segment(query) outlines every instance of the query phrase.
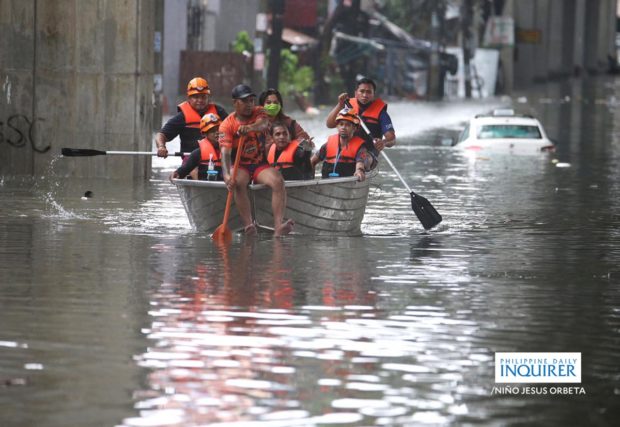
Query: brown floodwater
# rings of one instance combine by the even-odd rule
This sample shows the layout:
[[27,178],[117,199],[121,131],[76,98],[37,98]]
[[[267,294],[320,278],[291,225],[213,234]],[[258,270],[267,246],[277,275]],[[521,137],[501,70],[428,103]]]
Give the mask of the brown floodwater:
[[[228,248],[217,247],[207,235],[192,231],[174,187],[166,180],[175,160],[156,160],[152,180],[142,183],[62,178],[55,175],[54,163],[84,160],[55,157],[45,178],[0,177],[0,426],[212,426],[614,425],[618,419],[620,324],[620,80],[599,79],[541,86],[515,97],[481,102],[395,103],[390,106],[401,142],[389,155],[411,187],[430,200],[445,219],[436,229],[426,233],[412,213],[408,194],[385,165],[372,186],[361,238],[290,236],[281,239],[236,237]],[[468,157],[439,142],[443,137],[456,134],[468,116],[501,104],[529,110],[539,117],[559,149],[554,155],[537,157]],[[582,352],[582,380],[572,395],[552,394],[552,384],[535,384],[547,394],[497,394],[494,374],[495,352]],[[321,143],[323,117],[299,117]]]

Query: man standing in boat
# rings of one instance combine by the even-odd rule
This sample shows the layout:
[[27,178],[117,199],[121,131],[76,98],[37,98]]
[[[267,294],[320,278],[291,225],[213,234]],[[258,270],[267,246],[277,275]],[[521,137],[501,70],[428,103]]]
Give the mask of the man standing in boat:
[[392,147],[396,144],[395,133],[391,119],[387,111],[387,104],[379,98],[375,98],[376,84],[371,78],[361,78],[357,82],[354,98],[350,98],[346,92],[339,95],[337,104],[329,114],[326,120],[326,124],[328,128],[336,128],[336,117],[343,108],[349,107],[348,103],[355,113],[359,115],[371,132],[372,143],[363,130],[358,130],[358,135],[366,140],[366,148],[370,154],[367,169],[375,169],[379,153],[386,147]]
[[184,179],[193,169],[198,168],[198,180],[219,181],[223,180],[221,164],[221,156],[219,144],[219,128],[221,121],[219,117],[212,113],[207,113],[202,118],[200,122],[200,129],[204,138],[198,142],[199,147],[190,153],[186,161],[176,170],[171,174],[170,179]]
[[307,180],[314,178],[314,169],[311,165],[310,160],[312,153],[312,139],[292,140],[290,134],[288,125],[284,122],[276,121],[271,124],[269,132],[273,142],[268,150],[267,159],[269,164],[273,167],[279,170],[285,180]]
[[222,120],[228,116],[227,112],[220,106],[209,102],[210,92],[207,80],[201,77],[195,77],[188,82],[187,89],[187,100],[177,106],[178,113],[167,121],[160,131],[156,136],[157,152],[158,157],[167,157],[168,153],[166,146],[166,142],[170,141],[179,135],[180,139],[180,151],[188,153],[198,148],[198,141],[202,138],[200,128],[200,122],[202,117],[206,114],[215,114]]
[[[230,191],[234,192],[235,203],[243,222],[246,234],[256,234],[257,230],[252,220],[248,190],[248,184],[252,182],[266,185],[272,189],[272,206],[274,221],[274,236],[281,236],[291,232],[294,224],[292,220],[284,221],[284,213],[286,206],[286,192],[281,174],[266,162],[264,149],[266,134],[269,125],[268,117],[263,107],[256,106],[256,96],[248,85],[241,84],[233,87],[232,94],[234,112],[223,121],[220,127],[220,141],[223,177]],[[244,140],[239,169],[235,180],[232,179],[232,157],[238,146],[241,138]]]
[[311,164],[313,169],[319,161],[323,161],[322,170],[322,178],[356,176],[360,182],[365,180],[366,166],[370,157],[366,148],[364,139],[355,135],[359,125],[359,121],[358,116],[348,109],[344,108],[335,118],[338,133],[329,137],[328,140],[311,159]]

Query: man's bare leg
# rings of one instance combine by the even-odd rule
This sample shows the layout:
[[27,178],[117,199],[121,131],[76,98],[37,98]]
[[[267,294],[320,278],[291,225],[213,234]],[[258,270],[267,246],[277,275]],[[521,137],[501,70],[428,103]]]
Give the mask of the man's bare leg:
[[234,197],[236,206],[244,226],[245,233],[251,235],[257,233],[252,221],[250,203],[248,193],[248,185],[250,178],[248,172],[239,167],[236,178],[236,183],[234,189]]
[[294,222],[291,220],[283,221],[286,204],[286,192],[283,179],[280,173],[272,167],[262,170],[256,178],[256,182],[267,185],[272,191],[272,209],[274,220],[274,236],[278,237],[289,233],[293,230]]

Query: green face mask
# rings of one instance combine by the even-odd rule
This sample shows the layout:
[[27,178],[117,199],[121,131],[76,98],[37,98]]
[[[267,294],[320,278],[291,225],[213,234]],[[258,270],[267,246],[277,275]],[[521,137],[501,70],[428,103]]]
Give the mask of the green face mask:
[[281,109],[281,105],[279,104],[269,104],[264,106],[264,108],[266,112],[269,116],[274,117],[279,113]]

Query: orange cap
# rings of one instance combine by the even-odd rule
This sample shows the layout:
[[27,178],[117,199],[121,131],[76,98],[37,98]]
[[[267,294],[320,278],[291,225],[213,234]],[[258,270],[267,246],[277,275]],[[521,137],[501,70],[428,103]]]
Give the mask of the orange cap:
[[196,94],[210,94],[210,91],[207,80],[201,77],[195,77],[188,82],[187,89],[187,95],[190,96]]

